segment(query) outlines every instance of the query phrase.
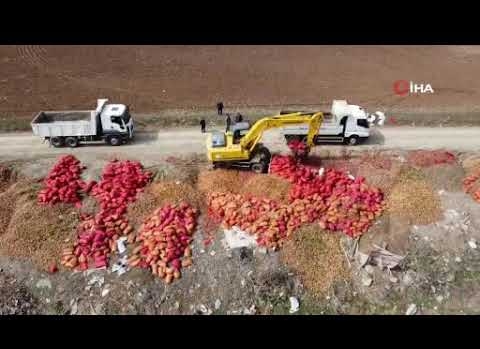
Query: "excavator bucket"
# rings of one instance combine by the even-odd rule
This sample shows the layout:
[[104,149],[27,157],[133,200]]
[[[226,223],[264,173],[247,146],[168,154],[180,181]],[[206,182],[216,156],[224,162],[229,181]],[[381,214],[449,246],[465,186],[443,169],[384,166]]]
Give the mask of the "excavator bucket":
[[294,139],[287,143],[288,146],[290,150],[291,150],[294,157],[300,159],[305,158],[308,156],[310,149],[307,144],[303,141],[298,139]]

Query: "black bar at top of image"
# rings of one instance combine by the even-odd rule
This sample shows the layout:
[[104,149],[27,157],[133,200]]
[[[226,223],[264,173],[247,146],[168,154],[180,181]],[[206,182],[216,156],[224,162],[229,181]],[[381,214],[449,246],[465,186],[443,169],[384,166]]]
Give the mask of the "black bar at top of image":
[[347,33],[343,31],[330,32],[294,31],[285,32],[277,31],[273,32],[265,31],[260,32],[234,31],[210,32],[203,31],[189,32],[136,30],[125,32],[120,31],[112,32],[95,31],[95,33],[86,31],[38,32],[2,31],[0,35],[0,44],[97,44],[101,45],[116,44],[127,45],[131,44],[168,45],[199,45],[246,44],[277,45],[422,45],[480,45],[480,32],[464,31],[458,31],[446,33],[434,33],[424,32],[420,34],[416,33],[383,31],[374,33],[357,31],[353,33]]
[[[43,2],[39,9],[31,9],[28,13],[22,12],[22,17],[5,15],[0,23],[0,44],[184,44],[214,45],[223,44],[340,44],[347,45],[360,44],[364,45],[389,44],[414,45],[449,44],[480,44],[480,32],[476,15],[477,11],[462,7],[460,11],[453,6],[446,6],[442,17],[441,4],[436,4],[434,8],[426,5],[422,8],[420,3],[390,2],[388,8],[384,6],[368,7],[363,3],[358,5],[347,2],[335,8],[331,1],[314,4],[271,4],[257,1],[254,5],[243,3],[228,4],[220,2],[213,6],[202,3],[190,3],[179,4],[181,8],[173,8],[176,3],[164,2],[146,7],[136,6],[105,6],[98,3],[93,7],[85,5],[65,11],[46,9]],[[11,9],[3,13],[16,13]]]

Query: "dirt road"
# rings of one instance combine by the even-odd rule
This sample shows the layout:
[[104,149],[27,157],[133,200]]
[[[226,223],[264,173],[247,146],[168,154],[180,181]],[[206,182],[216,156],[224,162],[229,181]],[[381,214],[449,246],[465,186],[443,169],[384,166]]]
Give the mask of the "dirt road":
[[[84,155],[105,156],[120,154],[142,160],[148,160],[159,159],[163,157],[196,153],[200,154],[204,152],[204,145],[205,135],[200,133],[198,129],[189,128],[179,129],[163,130],[157,133],[139,133],[133,143],[119,147],[112,147],[101,143],[82,146],[75,149],[65,148],[55,149],[29,133],[12,133],[0,135],[0,159],[6,160],[23,159],[28,159],[53,156],[64,153],[74,153],[80,156]],[[373,134],[367,143],[355,148],[360,149],[379,148],[386,149],[447,149],[461,151],[471,151],[480,150],[480,127],[447,127],[439,128],[417,127],[387,127],[372,131]],[[275,151],[287,151],[285,143],[277,131],[264,134],[264,142]],[[337,145],[324,145],[330,147],[340,147]]]

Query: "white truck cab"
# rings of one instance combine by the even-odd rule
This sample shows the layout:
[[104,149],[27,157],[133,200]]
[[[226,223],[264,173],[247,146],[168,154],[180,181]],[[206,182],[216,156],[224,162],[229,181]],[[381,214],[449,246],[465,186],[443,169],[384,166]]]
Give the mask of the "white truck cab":
[[[121,134],[128,133],[128,138],[133,138],[133,120],[130,115],[129,109],[126,105],[120,104],[105,104],[101,109],[100,118],[100,122],[102,127],[102,131],[105,136],[107,136],[110,134]],[[109,100],[105,100],[104,99],[105,103]]]
[[[369,123],[367,119],[368,115],[365,109],[359,106],[348,104],[346,100],[333,100],[332,107],[330,113],[324,113],[324,119],[315,138],[315,143],[327,142],[345,143],[351,145],[355,145],[369,137],[370,133]],[[308,125],[300,125],[298,126],[288,126],[281,129],[281,132],[288,141],[292,139],[306,136],[308,132]]]

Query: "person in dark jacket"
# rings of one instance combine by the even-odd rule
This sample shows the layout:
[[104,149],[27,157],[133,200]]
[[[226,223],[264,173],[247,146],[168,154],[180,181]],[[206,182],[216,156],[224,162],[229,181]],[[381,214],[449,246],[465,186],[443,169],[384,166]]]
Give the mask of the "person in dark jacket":
[[227,114],[226,121],[226,131],[227,133],[230,129],[231,122],[231,118],[229,114]]
[[243,121],[243,116],[239,113],[237,113],[236,117],[236,121],[234,122],[239,123]]
[[206,123],[205,119],[201,119],[200,123],[201,127],[201,132],[204,133],[205,133],[206,127]]
[[218,115],[222,115],[223,113],[223,109],[224,107],[223,102],[219,102],[218,104],[217,102],[217,111]]

